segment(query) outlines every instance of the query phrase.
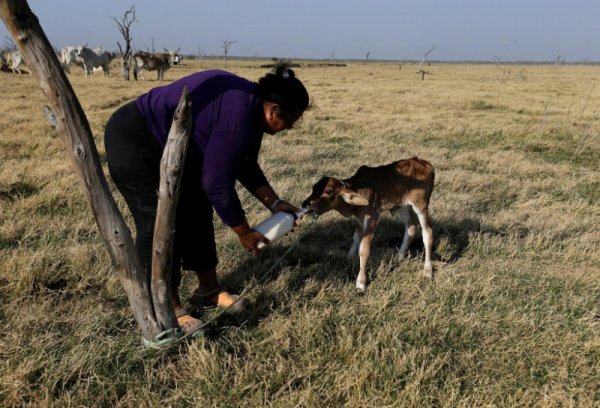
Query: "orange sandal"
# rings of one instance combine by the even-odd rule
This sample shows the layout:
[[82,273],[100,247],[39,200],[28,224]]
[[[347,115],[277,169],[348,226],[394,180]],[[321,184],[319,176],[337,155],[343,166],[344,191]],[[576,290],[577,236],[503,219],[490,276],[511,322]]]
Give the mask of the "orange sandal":
[[199,293],[197,288],[194,292],[190,300],[196,306],[201,309],[211,309],[216,307],[227,308],[233,304],[232,309],[236,311],[240,311],[244,310],[244,304],[243,299],[239,299],[239,295],[231,293],[221,287],[219,287],[205,294]]
[[175,314],[179,325],[185,334],[187,336],[192,335],[197,332],[200,331],[204,323],[202,320],[194,318],[189,314],[185,308],[175,308]]

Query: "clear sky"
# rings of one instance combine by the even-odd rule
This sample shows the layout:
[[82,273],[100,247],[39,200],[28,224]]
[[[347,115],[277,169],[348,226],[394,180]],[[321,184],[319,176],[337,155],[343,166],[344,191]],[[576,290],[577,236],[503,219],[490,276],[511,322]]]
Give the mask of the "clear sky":
[[[121,16],[128,7],[135,4],[137,21],[132,26],[134,49],[152,48],[153,39],[156,50],[180,48],[186,54],[223,55],[221,45],[225,39],[235,41],[228,53],[233,56],[246,56],[304,58],[365,58],[368,51],[371,59],[420,59],[431,46],[437,47],[428,58],[435,60],[511,60],[552,61],[559,55],[568,61],[577,62],[585,60],[600,61],[600,0],[355,0],[212,0],[147,0],[143,1],[101,0],[29,0],[30,6],[39,19],[49,39],[56,48],[83,43],[115,51],[117,39],[122,41],[114,21],[108,18]],[[0,35],[5,38],[8,30],[0,23]]]

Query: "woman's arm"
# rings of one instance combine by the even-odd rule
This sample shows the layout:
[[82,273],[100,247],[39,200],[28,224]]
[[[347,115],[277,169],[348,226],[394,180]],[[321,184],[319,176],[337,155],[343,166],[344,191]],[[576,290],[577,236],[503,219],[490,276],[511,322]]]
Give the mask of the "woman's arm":
[[300,211],[299,209],[286,201],[280,199],[273,189],[268,183],[255,189],[252,193],[261,203],[273,213],[284,211],[285,212],[295,213]]
[[282,211],[287,212],[299,212],[298,208],[285,201],[281,200],[278,195],[271,186],[265,176],[256,159],[257,153],[246,158],[242,164],[241,170],[238,178],[242,185],[268,209],[273,213]]

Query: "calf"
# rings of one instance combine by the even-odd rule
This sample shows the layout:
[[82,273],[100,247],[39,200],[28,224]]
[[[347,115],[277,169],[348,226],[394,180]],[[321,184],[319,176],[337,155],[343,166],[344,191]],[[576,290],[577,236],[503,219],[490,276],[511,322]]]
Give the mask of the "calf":
[[414,157],[410,159],[396,161],[385,166],[375,167],[361,166],[352,177],[342,180],[332,177],[324,177],[313,186],[312,194],[304,201],[303,206],[318,216],[334,209],[346,217],[353,216],[358,220],[353,237],[353,243],[346,256],[353,257],[359,248],[360,269],[356,284],[358,289],[365,289],[367,281],[366,265],[370,252],[371,241],[382,210],[398,211],[406,227],[403,240],[397,256],[398,260],[402,259],[415,236],[420,222],[425,250],[425,262],[423,272],[425,276],[431,278],[433,273],[431,258],[433,236],[429,221],[428,207],[434,183],[434,170],[430,163]]

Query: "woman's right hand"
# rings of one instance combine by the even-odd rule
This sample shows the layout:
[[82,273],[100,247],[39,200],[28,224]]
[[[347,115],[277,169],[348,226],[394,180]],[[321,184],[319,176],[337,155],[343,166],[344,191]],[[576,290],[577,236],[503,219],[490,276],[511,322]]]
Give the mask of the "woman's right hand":
[[244,247],[247,251],[255,255],[259,253],[261,249],[258,245],[262,242],[268,244],[269,241],[261,234],[257,231],[249,227],[246,221],[244,223],[238,226],[232,228],[237,235],[240,242]]
[[237,235],[241,243],[247,251],[255,255],[257,255],[264,246],[259,247],[259,243],[263,243],[268,244],[269,241],[261,234],[257,231],[251,229],[251,232],[243,235]]

